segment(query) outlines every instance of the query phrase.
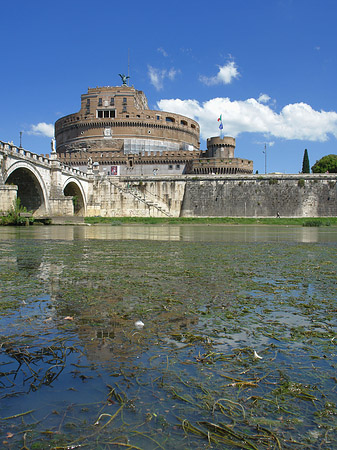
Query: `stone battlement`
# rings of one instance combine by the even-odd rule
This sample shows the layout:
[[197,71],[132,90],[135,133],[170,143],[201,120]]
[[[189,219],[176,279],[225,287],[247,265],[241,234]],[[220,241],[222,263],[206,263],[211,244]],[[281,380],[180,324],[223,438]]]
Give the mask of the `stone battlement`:
[[44,166],[50,168],[57,162],[62,170],[67,173],[86,178],[88,177],[87,173],[80,170],[67,165],[58,160],[56,154],[51,156],[47,155],[37,154],[32,152],[16,146],[12,143],[0,141],[0,152],[3,156],[2,157],[9,155],[20,160],[24,160],[32,162],[37,165]]

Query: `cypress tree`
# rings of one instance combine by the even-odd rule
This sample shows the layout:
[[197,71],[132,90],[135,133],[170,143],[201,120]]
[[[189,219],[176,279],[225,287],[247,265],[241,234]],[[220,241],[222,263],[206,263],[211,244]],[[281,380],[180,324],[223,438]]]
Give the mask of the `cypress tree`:
[[308,153],[307,149],[305,149],[303,159],[302,169],[302,173],[310,173],[310,167]]

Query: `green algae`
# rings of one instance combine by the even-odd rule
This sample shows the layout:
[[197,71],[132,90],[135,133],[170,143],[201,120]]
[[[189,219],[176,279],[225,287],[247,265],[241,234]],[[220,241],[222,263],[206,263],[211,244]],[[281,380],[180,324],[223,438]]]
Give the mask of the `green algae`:
[[[40,241],[27,239],[23,241],[1,241],[5,251],[0,261],[1,301],[8,306],[1,311],[4,326],[1,331],[2,369],[0,380],[1,412],[0,429],[4,448],[74,448],[176,448],[290,448],[334,448],[337,444],[336,335],[336,243],[315,244],[266,242],[258,243],[79,240]],[[145,324],[141,329],[134,326],[137,319]],[[52,365],[53,370],[49,384],[48,370]],[[11,438],[6,438],[8,430],[15,435]],[[21,366],[18,357],[25,358]]]

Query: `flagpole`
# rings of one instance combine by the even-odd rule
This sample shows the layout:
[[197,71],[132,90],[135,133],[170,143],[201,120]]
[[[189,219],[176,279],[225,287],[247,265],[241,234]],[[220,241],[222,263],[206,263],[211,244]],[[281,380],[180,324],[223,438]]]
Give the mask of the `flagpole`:
[[220,122],[219,128],[220,132],[220,137],[222,140],[223,136],[223,128],[222,117],[222,113],[218,119],[218,122]]

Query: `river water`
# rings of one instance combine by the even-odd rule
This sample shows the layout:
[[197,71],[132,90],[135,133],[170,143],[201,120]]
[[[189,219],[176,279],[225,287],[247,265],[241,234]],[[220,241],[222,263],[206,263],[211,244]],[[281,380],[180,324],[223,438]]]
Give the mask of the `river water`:
[[336,278],[337,256],[337,227],[195,225],[101,225],[96,226],[5,227],[0,229],[0,312],[1,316],[0,441],[3,448],[55,449],[78,448],[103,449],[118,448],[163,449],[244,448],[253,449],[292,448],[337,449],[337,323]]

